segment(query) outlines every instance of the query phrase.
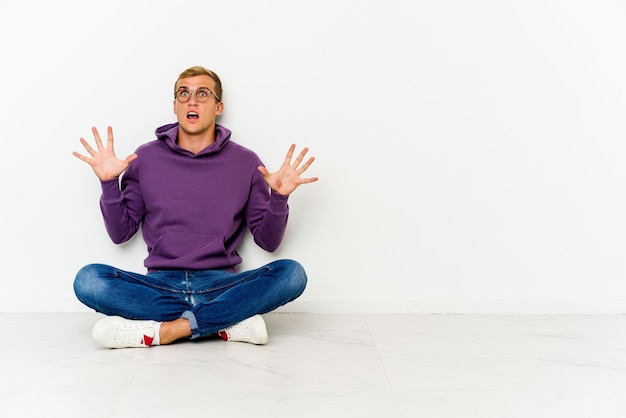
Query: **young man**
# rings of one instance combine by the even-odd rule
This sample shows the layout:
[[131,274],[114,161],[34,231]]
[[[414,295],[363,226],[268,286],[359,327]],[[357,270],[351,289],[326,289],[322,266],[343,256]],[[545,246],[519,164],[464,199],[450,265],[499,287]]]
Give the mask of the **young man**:
[[75,294],[84,304],[108,316],[100,320],[93,329],[93,338],[99,345],[112,348],[145,347],[168,344],[177,340],[218,334],[225,340],[263,344],[267,343],[267,331],[261,316],[297,298],[305,289],[307,278],[302,266],[293,260],[278,260],[254,270],[237,273],[236,266],[242,261],[236,249],[248,227],[258,246],[271,252],[277,249],[283,237],[288,217],[288,196],[300,185],[317,181],[317,177],[301,178],[302,174],[315,159],[311,157],[303,163],[308,149],[304,148],[292,163],[295,145],[291,146],[281,167],[274,174],[267,171],[256,154],[232,141],[230,131],[215,122],[224,109],[221,81],[215,73],[202,67],[191,67],[179,75],[174,87],[174,111],[178,122],[157,128],[155,140],[141,146],[123,161],[115,156],[113,130],[108,127],[106,147],[94,127],[95,150],[84,138],[79,139],[90,157],[74,152],[75,156],[90,165],[102,184],[100,204],[107,232],[114,243],[126,242],[141,228],[149,253],[144,263],[148,273],[139,274],[100,264],[87,265],[78,272],[74,284]]

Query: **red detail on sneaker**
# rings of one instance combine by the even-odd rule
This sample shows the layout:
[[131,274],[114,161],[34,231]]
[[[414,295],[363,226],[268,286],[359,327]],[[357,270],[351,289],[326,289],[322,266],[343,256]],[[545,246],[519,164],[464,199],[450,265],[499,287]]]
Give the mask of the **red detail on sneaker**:
[[218,333],[221,338],[225,341],[228,341],[228,335],[226,331],[221,331]]
[[153,341],[153,337],[150,337],[144,334],[142,343],[150,347],[152,345]]

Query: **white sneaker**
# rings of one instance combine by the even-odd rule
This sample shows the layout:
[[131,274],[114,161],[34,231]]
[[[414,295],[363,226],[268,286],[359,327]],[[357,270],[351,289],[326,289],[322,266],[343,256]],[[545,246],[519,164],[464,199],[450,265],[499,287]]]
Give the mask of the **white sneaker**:
[[102,347],[111,348],[124,348],[147,347],[151,347],[154,337],[154,327],[155,321],[147,320],[131,320],[116,316],[107,316],[96,323],[93,329],[92,334],[94,341]]
[[266,344],[268,340],[268,336],[265,323],[260,314],[249,318],[219,332],[221,338],[226,341],[230,341],[245,342],[260,345]]

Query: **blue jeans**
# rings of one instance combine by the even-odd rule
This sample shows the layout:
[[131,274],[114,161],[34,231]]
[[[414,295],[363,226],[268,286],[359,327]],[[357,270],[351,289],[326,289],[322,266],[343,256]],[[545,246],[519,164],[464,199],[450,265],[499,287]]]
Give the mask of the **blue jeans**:
[[81,302],[100,313],[121,316],[128,319],[170,321],[183,317],[189,320],[193,338],[210,335],[252,316],[269,312],[295,299],[303,293],[307,280],[306,273],[300,264],[292,260],[278,260],[257,269],[236,273],[219,270],[190,271],[186,270],[159,270],[145,275],[124,271],[104,264],[93,264],[85,266],[78,272],[74,282],[75,294]]

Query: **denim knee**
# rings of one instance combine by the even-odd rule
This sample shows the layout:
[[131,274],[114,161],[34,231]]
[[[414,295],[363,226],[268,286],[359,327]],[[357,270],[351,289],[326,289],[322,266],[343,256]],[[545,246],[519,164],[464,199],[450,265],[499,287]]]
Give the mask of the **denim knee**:
[[81,268],[76,275],[73,285],[75,294],[80,301],[91,307],[90,301],[92,301],[94,296],[101,292],[105,286],[102,279],[102,270],[108,266],[97,264],[90,264]]
[[308,279],[305,271],[302,265],[298,262],[294,260],[281,260],[285,273],[284,277],[285,286],[289,286],[294,297],[294,299],[301,295],[304,291],[306,287]]

